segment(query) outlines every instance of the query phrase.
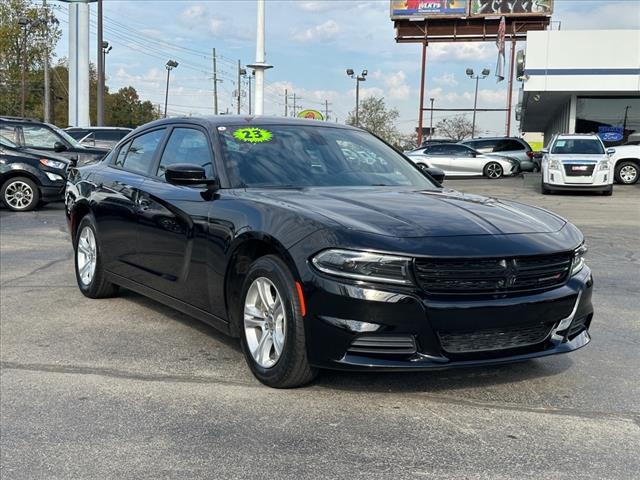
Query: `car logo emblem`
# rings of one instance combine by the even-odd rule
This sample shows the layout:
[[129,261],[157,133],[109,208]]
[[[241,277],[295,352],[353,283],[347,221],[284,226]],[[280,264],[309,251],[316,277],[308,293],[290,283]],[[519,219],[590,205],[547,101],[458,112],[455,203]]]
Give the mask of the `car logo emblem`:
[[499,288],[506,288],[514,286],[517,280],[518,269],[517,268],[517,262],[515,259],[509,260],[504,259],[499,262],[500,266],[505,269],[504,275],[504,279],[500,279],[497,283]]

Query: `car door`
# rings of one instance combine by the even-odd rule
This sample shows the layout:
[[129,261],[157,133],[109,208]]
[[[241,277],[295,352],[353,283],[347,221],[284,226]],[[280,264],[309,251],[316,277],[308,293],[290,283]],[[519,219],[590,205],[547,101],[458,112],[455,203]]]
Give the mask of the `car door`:
[[93,211],[96,221],[99,241],[101,246],[105,269],[129,279],[136,279],[141,270],[139,258],[139,220],[141,189],[154,164],[158,149],[166,133],[165,127],[144,132],[119,147],[108,164],[96,174],[93,180],[95,184],[94,205]]
[[450,160],[448,153],[446,149],[446,145],[432,145],[424,148],[424,155],[427,157],[429,166],[432,167],[436,167],[442,169],[446,174],[450,173]]
[[453,173],[460,176],[465,176],[478,175],[482,174],[483,164],[482,160],[473,149],[464,145],[453,144],[449,146],[448,145],[451,157],[450,166]]
[[143,268],[139,278],[141,283],[206,311],[210,311],[207,288],[207,268],[205,248],[210,198],[203,188],[173,185],[166,182],[164,175],[167,166],[178,163],[188,163],[203,166],[208,177],[214,177],[214,158],[210,139],[206,130],[195,125],[185,124],[172,127],[163,146],[152,176],[144,183],[140,197],[139,223],[140,227],[138,240],[140,249],[136,262]]

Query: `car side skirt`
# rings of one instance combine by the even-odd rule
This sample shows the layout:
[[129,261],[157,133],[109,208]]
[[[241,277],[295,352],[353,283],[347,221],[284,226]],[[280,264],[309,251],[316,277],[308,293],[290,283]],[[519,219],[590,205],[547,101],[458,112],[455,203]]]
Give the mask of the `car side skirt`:
[[230,336],[229,322],[210,313],[174,298],[161,292],[119,275],[105,270],[105,278],[112,283],[133,291],[195,318],[215,328],[225,334]]

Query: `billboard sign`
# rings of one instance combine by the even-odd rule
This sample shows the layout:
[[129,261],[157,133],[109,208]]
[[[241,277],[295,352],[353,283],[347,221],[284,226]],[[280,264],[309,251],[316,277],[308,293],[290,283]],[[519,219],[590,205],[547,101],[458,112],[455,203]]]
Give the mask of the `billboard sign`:
[[424,19],[435,18],[458,17],[463,17],[468,15],[468,8],[469,0],[391,0],[391,19],[394,20],[416,18]]
[[553,12],[553,0],[470,0],[470,16],[476,17],[493,16],[551,16]]

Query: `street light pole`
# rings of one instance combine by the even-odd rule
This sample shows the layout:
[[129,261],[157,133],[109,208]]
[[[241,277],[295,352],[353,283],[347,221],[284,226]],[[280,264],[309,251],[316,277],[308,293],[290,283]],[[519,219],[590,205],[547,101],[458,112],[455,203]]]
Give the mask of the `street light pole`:
[[164,114],[164,118],[168,117],[167,116],[168,94],[169,87],[170,73],[172,69],[177,67],[179,63],[173,60],[169,60],[166,64],[167,74],[166,88],[165,99]]
[[97,80],[96,123],[99,127],[104,125],[104,90],[105,86],[104,75],[104,63],[103,24],[103,7],[102,0],[97,0],[97,48],[98,52],[97,69]]
[[348,76],[356,80],[356,94],[355,117],[355,126],[359,126],[359,83],[365,81],[368,74],[368,70],[364,69],[360,75],[355,75],[354,70],[349,68],[346,72]]
[[265,4],[264,0],[257,0],[256,51],[256,60],[254,64],[246,65],[255,71],[255,111],[256,115],[262,115],[264,112],[264,71],[274,67],[265,62]]
[[467,68],[466,73],[468,77],[476,81],[475,87],[474,106],[473,111],[472,130],[471,137],[474,138],[475,134],[476,117],[479,80],[486,78],[490,74],[490,70],[488,68],[484,68],[481,73],[476,75],[472,68]]
[[430,123],[429,136],[429,140],[431,140],[433,135],[433,114],[434,98],[430,98]]

